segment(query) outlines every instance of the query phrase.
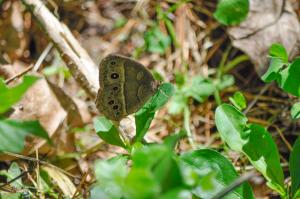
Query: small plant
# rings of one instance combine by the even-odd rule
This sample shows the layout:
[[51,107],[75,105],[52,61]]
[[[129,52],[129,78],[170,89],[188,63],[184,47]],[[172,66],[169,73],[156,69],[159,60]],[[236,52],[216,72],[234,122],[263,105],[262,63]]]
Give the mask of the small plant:
[[[103,140],[111,144],[122,147],[128,151],[128,155],[118,155],[113,158],[106,160],[99,160],[95,165],[95,173],[97,181],[94,185],[91,191],[91,198],[99,198],[100,195],[104,198],[128,198],[132,199],[153,198],[167,199],[176,198],[213,198],[221,190],[225,189],[228,185],[239,177],[230,161],[218,152],[210,149],[204,149],[192,151],[178,155],[175,152],[176,143],[181,138],[186,135],[186,131],[181,131],[170,136],[165,139],[163,144],[145,143],[143,139],[157,110],[165,104],[174,93],[173,85],[167,83],[163,83],[157,92],[144,107],[135,114],[136,134],[132,140],[126,140],[121,134],[116,126],[110,121],[103,117],[94,119],[94,126],[97,133]],[[241,186],[235,188],[223,198],[254,198],[253,193],[248,183],[244,182]],[[214,84],[207,83],[213,88],[215,88]],[[205,82],[202,77],[200,82]]]
[[[297,58],[291,62],[289,62],[288,54],[285,48],[280,44],[273,44],[269,51],[270,60],[270,64],[268,69],[266,73],[262,76],[262,80],[268,83],[274,81],[278,84],[280,88],[284,90],[284,91],[297,97],[300,97],[300,58]],[[297,103],[292,107],[291,114],[293,119],[299,119],[300,110],[299,107],[299,103]]]
[[284,184],[284,178],[283,171],[280,164],[280,159],[278,149],[269,132],[261,125],[249,123],[247,118],[238,108],[228,104],[222,104],[217,109],[215,115],[216,126],[222,138],[225,142],[232,150],[245,154],[253,166],[264,176],[267,181],[267,185],[272,189],[276,191],[280,194],[281,198],[286,199],[290,198],[294,199],[299,198],[300,186],[299,182],[300,178],[299,174],[300,170],[299,164],[300,160],[299,156],[300,144],[299,146],[300,139],[298,138],[294,145],[293,150],[290,156],[290,174],[292,179],[291,192],[288,186]]
[[[278,192],[283,199],[296,199],[300,197],[300,155],[300,136],[296,141],[290,154],[289,165],[291,180],[291,185],[284,183],[284,175],[280,163],[280,159],[278,149],[269,132],[261,125],[249,123],[247,117],[241,112],[246,106],[246,102],[241,93],[235,93],[234,95],[230,100],[234,106],[227,104],[220,105],[216,110],[215,117],[216,125],[221,136],[225,143],[233,150],[245,154],[251,163],[265,178],[269,187]],[[299,97],[300,93],[299,70],[300,66],[299,58],[296,58],[291,64],[288,60],[288,55],[284,47],[279,44],[274,44],[270,49],[270,56],[271,62],[268,70],[262,77],[263,80],[267,82],[276,81],[279,86],[285,91],[291,94]],[[293,119],[299,118],[299,103],[295,103],[291,112]]]

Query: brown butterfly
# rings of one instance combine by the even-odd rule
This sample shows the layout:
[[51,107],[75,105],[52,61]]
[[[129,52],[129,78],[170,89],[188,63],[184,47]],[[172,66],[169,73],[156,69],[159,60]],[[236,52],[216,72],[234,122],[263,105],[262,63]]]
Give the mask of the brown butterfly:
[[99,89],[96,101],[96,105],[99,111],[110,120],[119,121],[128,115],[133,113],[139,110],[150,98],[154,94],[158,87],[159,83],[155,81],[151,73],[141,64],[127,57],[115,54],[110,54],[101,61],[99,69],[99,75],[100,89]]

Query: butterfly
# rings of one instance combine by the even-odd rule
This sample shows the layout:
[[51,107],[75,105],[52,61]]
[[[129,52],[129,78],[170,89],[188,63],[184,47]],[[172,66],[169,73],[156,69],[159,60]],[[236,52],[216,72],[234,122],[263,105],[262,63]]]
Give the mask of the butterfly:
[[110,54],[101,61],[99,69],[99,78],[100,88],[97,95],[96,104],[97,109],[105,116],[110,120],[119,121],[128,115],[133,113],[137,111],[151,98],[158,88],[159,82],[155,80],[151,72],[146,69],[143,65],[134,60],[124,56],[116,54]]

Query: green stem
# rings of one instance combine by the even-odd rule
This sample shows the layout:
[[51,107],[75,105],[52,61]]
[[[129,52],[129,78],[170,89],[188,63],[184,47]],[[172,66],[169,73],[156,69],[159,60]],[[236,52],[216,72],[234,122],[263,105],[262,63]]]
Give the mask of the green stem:
[[221,79],[224,71],[223,70],[225,64],[228,57],[229,53],[231,49],[231,45],[229,45],[226,49],[224,53],[223,54],[221,61],[218,67],[217,74],[217,79]]
[[236,66],[242,62],[250,60],[248,59],[250,58],[246,55],[241,55],[237,57],[231,61],[223,67],[223,72],[226,73],[233,69]]
[[193,149],[196,149],[196,146],[194,142],[194,139],[191,132],[190,127],[190,114],[189,107],[187,106],[185,106],[184,111],[184,127],[186,131],[189,143],[190,143]]
[[216,91],[214,93],[214,97],[216,102],[218,106],[222,104],[222,99],[221,101],[220,93],[218,89],[216,89]]

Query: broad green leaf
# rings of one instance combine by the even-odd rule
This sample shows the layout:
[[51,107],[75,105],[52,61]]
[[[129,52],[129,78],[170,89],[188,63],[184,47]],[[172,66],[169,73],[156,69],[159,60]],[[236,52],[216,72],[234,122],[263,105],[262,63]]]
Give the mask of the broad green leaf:
[[156,111],[158,110],[167,103],[169,99],[174,93],[174,88],[172,84],[168,83],[163,83],[159,88],[153,97],[135,114],[136,134],[136,135],[134,139],[135,142],[140,142],[143,138],[149,128],[152,121],[154,117]]
[[262,80],[266,82],[271,82],[275,80],[276,82],[280,81],[281,76],[279,72],[286,64],[279,58],[271,58],[270,64],[268,69],[265,74],[261,77]]
[[236,151],[242,151],[242,147],[246,144],[248,135],[244,131],[246,127],[247,122],[247,118],[239,111],[234,107],[230,105],[226,104],[223,104],[216,109],[215,115],[215,119],[216,125],[220,134],[222,138],[230,147],[231,148]]
[[38,77],[30,76],[24,76],[23,81],[23,82],[11,88],[7,87],[3,79],[0,78],[0,114],[6,112],[9,108],[20,100],[29,87],[33,85],[38,79]]
[[298,58],[292,62],[287,68],[281,71],[281,76],[280,87],[285,91],[289,93],[298,97],[300,97],[300,58]]
[[120,133],[113,123],[111,121],[104,117],[98,117],[93,120],[95,130],[98,136],[106,142],[112,145],[120,146],[121,147],[126,148],[126,146],[122,140],[120,136]]
[[144,38],[146,46],[146,49],[150,52],[156,53],[163,54],[170,45],[171,44],[171,40],[169,36],[167,35],[166,35],[160,31],[159,27],[155,26],[146,32]]
[[280,163],[280,159],[277,147],[270,134],[264,127],[255,124],[251,124],[248,131],[249,135],[249,139],[247,143],[243,147],[243,152],[249,159],[256,169],[260,171],[268,181],[267,184],[272,188],[280,193],[280,194],[284,194],[284,178],[282,169]]
[[[202,175],[210,171],[214,172],[214,182],[208,182],[212,179],[205,180],[204,185],[210,185],[214,186],[211,188],[207,187],[206,189],[201,189],[200,190],[198,186],[194,191],[194,195],[195,193],[198,197],[205,198],[210,198],[214,196],[219,191],[226,187],[239,177],[238,173],[235,170],[231,162],[222,155],[216,151],[209,149],[201,149],[203,150],[198,150],[182,154],[180,158],[184,166],[191,166],[198,170]],[[225,196],[224,199],[242,199],[240,198],[249,199],[254,198],[254,196],[250,186],[248,183],[244,183]]]
[[49,138],[47,133],[43,128],[38,121],[27,121],[5,120],[0,120],[0,151],[8,151],[17,153],[22,151],[24,147],[24,140],[26,135],[30,134],[46,139],[50,142],[50,138]]
[[132,151],[132,155],[133,167],[138,168],[145,168],[150,169],[155,165],[159,164],[159,163],[166,155],[170,154],[170,150],[165,146],[164,145],[160,145],[154,144],[156,145],[143,146],[136,148],[133,147]]
[[285,47],[278,43],[276,43],[272,45],[269,50],[269,55],[272,57],[281,59],[283,62],[288,63],[288,54],[285,48]]
[[117,156],[117,157],[107,160],[101,160],[96,162],[95,165],[95,174],[97,181],[97,185],[95,185],[101,187],[94,190],[95,191],[100,192],[101,189],[103,191],[103,195],[106,194],[111,199],[120,199],[123,195],[124,197],[124,192],[123,188],[124,186],[125,180],[128,174],[127,167],[126,162],[127,164],[127,158],[122,156]]
[[218,2],[217,9],[214,13],[214,17],[218,20],[218,22],[224,25],[236,25],[240,23],[244,20],[245,20],[248,14],[249,10],[249,1],[247,0],[219,0]]
[[289,164],[290,173],[292,181],[292,185],[291,190],[292,196],[296,195],[296,192],[299,192],[299,197],[300,195],[300,136],[299,136],[296,141],[293,147],[293,149],[290,155]]
[[297,120],[295,119],[300,119],[300,102],[296,103],[293,105],[291,109],[291,113],[292,119]]
[[264,128],[258,125],[253,124],[247,125],[247,118],[238,110],[234,107],[227,104],[223,104],[217,108],[215,115],[216,124],[217,128],[223,139],[233,150],[244,153],[249,159],[256,169],[260,171],[268,181],[268,185],[273,189],[277,191],[282,195],[285,195],[283,179],[284,181],[283,173],[282,169],[280,165],[280,160],[278,150],[269,132]]
[[173,188],[178,187],[183,185],[181,175],[178,164],[174,159],[175,154],[173,152],[173,148],[170,148],[167,144],[161,145],[154,144],[156,145],[145,146],[135,150],[133,150],[132,158],[133,164],[132,168],[140,168],[147,169],[151,171],[156,181],[160,184],[161,190],[163,192],[169,191]]
[[136,199],[145,199],[156,198],[160,191],[160,187],[154,176],[149,170],[141,168],[132,168],[125,180],[124,186],[125,198]]
[[246,105],[246,100],[244,96],[241,92],[237,91],[239,92],[235,92],[232,98],[231,96],[229,99],[232,104],[237,108],[240,110],[242,110],[246,108],[247,104]]
[[[17,163],[15,162],[13,162],[10,166],[8,170],[6,171],[0,171],[0,175],[2,176],[6,176],[7,177],[7,181],[13,180],[14,178],[18,177],[21,173],[21,171]],[[23,187],[22,178],[18,178],[20,179],[15,180],[11,183],[9,184],[11,185],[17,189],[21,189]]]

